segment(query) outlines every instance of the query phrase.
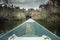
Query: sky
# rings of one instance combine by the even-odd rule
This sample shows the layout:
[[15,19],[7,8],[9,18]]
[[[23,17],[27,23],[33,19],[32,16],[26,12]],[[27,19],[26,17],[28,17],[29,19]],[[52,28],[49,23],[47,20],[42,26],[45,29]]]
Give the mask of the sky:
[[[40,4],[48,3],[46,2],[49,0],[9,0],[9,2],[12,1],[10,2],[16,6],[20,6],[18,7],[23,8],[29,9],[27,8],[32,8],[36,9],[37,8],[38,9]],[[7,0],[5,0],[5,1],[6,1]]]
[[31,8],[38,9],[40,4],[48,3],[46,2],[49,0],[11,0],[11,1],[15,6],[19,6],[20,8],[24,8],[28,9]]

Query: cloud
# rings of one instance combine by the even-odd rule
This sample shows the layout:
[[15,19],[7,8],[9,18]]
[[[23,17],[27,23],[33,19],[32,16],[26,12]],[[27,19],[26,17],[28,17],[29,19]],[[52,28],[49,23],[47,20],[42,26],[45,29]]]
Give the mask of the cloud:
[[32,3],[33,2],[34,3],[39,2],[43,2],[47,0],[11,0],[12,3]]
[[12,3],[16,5],[15,6],[19,5],[17,6],[22,7],[28,8],[27,7],[29,8],[32,7],[34,8],[35,6],[35,8],[39,6],[40,4],[45,3],[48,1],[46,0],[11,0]]
[[17,2],[22,2],[22,3],[27,1],[23,0],[14,0]]

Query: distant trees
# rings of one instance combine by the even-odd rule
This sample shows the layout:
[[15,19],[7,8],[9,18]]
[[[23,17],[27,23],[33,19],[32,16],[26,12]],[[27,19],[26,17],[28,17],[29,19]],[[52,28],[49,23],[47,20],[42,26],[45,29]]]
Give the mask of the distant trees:
[[[60,5],[59,7],[60,3],[59,5],[60,0],[49,0],[47,4],[40,5],[39,8],[42,8],[42,13],[44,13],[44,14],[47,13],[48,13],[47,17],[48,16],[46,20],[43,22],[42,23],[44,26],[59,36],[60,36],[60,31],[59,33],[60,27],[59,28],[60,24],[59,26],[60,22],[59,19],[60,21],[60,15],[59,17],[60,13],[59,10],[60,12]],[[45,10],[45,13],[44,12]]]
[[21,9],[19,7],[15,7],[15,9]]
[[[21,12],[19,7],[13,7],[13,5],[11,6],[6,5],[2,6],[4,4],[0,4],[0,35],[2,32],[1,31],[5,32],[4,33],[8,31],[9,30],[10,30],[15,27],[19,24],[20,24],[26,20],[26,18],[23,12]],[[22,8],[21,10],[23,11]]]
[[[38,7],[40,8],[45,7],[43,9],[47,11],[47,12],[51,14],[55,14],[59,15],[60,14],[59,10],[60,12],[60,7],[58,3],[59,3],[60,2],[59,0],[50,0],[46,3],[48,4],[43,4]],[[49,10],[48,11],[48,9],[49,9]],[[58,2],[58,1],[59,1],[59,2]]]

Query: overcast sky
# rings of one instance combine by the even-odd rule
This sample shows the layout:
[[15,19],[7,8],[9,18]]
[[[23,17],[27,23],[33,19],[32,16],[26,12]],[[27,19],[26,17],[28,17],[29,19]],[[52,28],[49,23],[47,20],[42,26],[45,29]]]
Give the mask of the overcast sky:
[[39,7],[40,4],[47,3],[47,0],[10,0],[15,6],[19,6],[19,7],[28,9],[29,8],[35,8],[35,9]]

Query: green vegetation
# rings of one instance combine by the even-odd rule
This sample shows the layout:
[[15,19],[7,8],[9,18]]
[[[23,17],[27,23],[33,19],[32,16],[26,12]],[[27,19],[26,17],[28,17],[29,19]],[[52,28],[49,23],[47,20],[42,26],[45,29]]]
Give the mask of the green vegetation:
[[18,12],[15,14],[13,15],[18,19],[26,19],[25,15],[23,14],[25,13]]
[[[3,34],[8,31],[19,25],[26,20],[26,17],[24,13],[23,13],[23,10],[21,9],[17,8],[19,9],[7,7],[3,7],[1,8],[0,9],[1,9],[0,14],[0,34]],[[21,12],[20,10],[21,10],[22,10]]]
[[41,14],[43,13],[39,14],[33,17],[33,19],[46,19],[47,18],[47,14]]

